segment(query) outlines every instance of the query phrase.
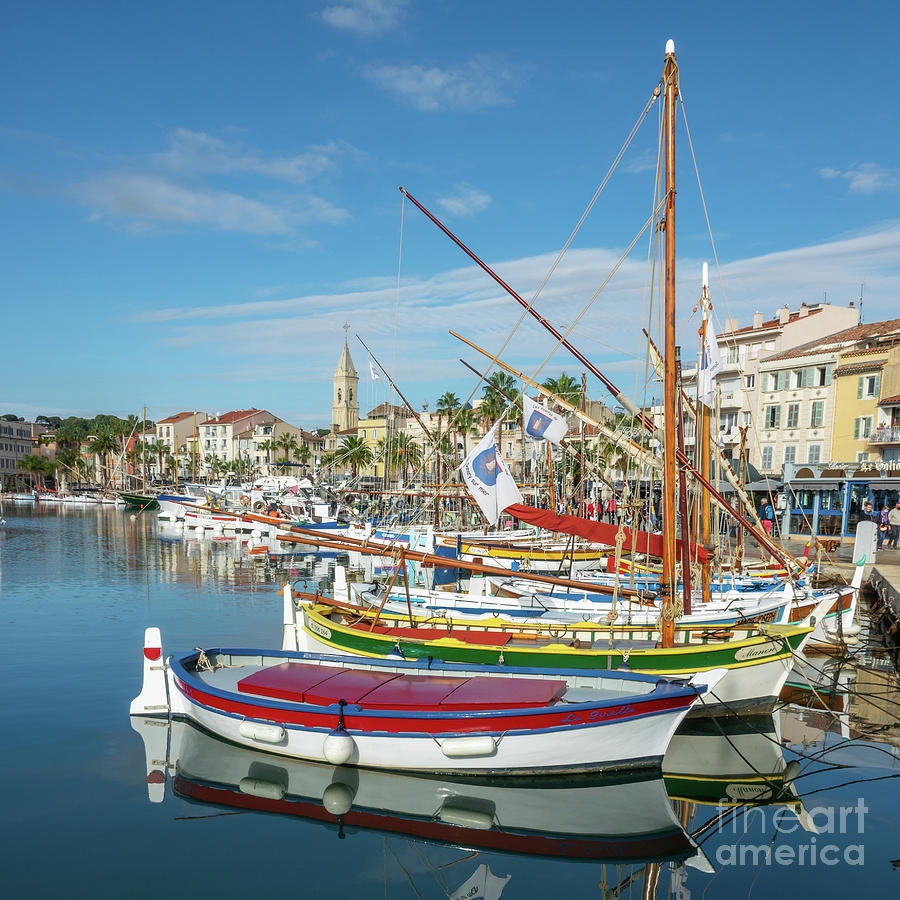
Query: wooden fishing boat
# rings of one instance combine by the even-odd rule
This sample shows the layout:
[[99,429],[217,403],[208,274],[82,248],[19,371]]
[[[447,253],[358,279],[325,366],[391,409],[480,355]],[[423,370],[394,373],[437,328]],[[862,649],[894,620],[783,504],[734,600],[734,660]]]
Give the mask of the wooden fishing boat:
[[187,722],[132,717],[132,726],[144,741],[149,801],[163,802],[169,780],[174,794],[193,803],[249,812],[283,814],[325,826],[343,838],[365,830],[410,837],[416,840],[509,854],[627,863],[670,860],[710,871],[708,862],[673,814],[660,773],[646,769],[620,774],[526,779],[453,779],[349,768],[275,757],[268,753],[224,742]]
[[552,673],[526,667],[442,663],[435,660],[362,660],[304,652],[217,649],[197,650],[163,660],[161,636],[158,628],[148,628],[145,635],[143,689],[130,708],[131,715],[159,715],[188,719],[228,741],[285,756],[340,765],[449,774],[522,775],[581,773],[659,765],[674,731],[689,709],[717,684],[724,673],[713,669],[686,684],[628,672],[609,673],[559,668]]
[[828,601],[823,601],[804,625],[749,625],[722,631],[699,626],[677,627],[675,644],[661,648],[656,626],[610,626],[586,621],[576,624],[511,623],[500,619],[419,619],[352,605],[330,602],[318,596],[292,592],[287,585],[284,592],[284,647],[378,658],[434,660],[464,664],[491,664],[588,671],[631,671],[664,678],[689,678],[704,671],[723,669],[727,672],[715,688],[694,710],[692,714],[720,714],[748,708],[769,708],[777,700],[798,653],[805,647]]
[[118,496],[124,501],[126,508],[137,508],[141,510],[156,510],[160,508],[155,496],[131,492],[119,492]]

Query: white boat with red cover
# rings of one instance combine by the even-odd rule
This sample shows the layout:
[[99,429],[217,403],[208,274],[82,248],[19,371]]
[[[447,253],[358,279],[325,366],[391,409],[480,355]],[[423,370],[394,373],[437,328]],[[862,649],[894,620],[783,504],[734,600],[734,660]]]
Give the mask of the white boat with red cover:
[[676,728],[693,704],[723,676],[723,669],[702,673],[687,683],[628,672],[549,671],[532,668],[445,663],[434,660],[397,661],[271,650],[220,649],[196,650],[163,660],[160,629],[150,627],[145,634],[143,691],[131,704],[130,715],[155,715],[192,720],[210,732],[238,744],[294,758],[344,765],[447,774],[518,775],[591,772],[659,765]]

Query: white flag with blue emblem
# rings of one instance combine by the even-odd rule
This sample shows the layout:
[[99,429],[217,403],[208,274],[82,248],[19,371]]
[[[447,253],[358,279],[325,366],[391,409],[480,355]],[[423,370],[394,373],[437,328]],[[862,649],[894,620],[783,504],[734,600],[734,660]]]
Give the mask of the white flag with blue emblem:
[[560,443],[567,431],[567,425],[564,416],[554,412],[537,403],[526,395],[523,395],[523,418],[526,437],[533,441],[548,440],[555,445]]
[[498,425],[495,425],[467,456],[460,468],[462,476],[472,496],[491,525],[496,525],[503,510],[515,503],[521,503],[523,498],[509,470],[503,461],[496,445],[495,434]]
[[708,407],[713,408],[715,404],[717,383],[717,376],[722,369],[722,362],[716,337],[711,321],[707,321],[698,372],[698,393],[699,401]]

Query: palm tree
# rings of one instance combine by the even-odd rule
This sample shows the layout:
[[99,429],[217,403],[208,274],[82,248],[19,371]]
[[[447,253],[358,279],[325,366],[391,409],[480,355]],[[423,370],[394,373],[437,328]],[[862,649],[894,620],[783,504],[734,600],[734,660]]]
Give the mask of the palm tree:
[[402,472],[403,481],[406,482],[410,465],[414,471],[422,464],[422,447],[413,440],[408,434],[401,432],[390,439],[387,449],[387,457],[390,461],[391,467]]
[[374,457],[372,449],[365,440],[357,436],[352,436],[343,439],[338,451],[336,461],[341,461],[350,466],[351,473],[355,478],[360,468],[364,468],[371,464]]
[[[437,438],[436,437],[438,447],[441,448],[441,434],[442,418],[445,414],[448,418],[448,431],[449,429],[449,423],[452,418],[454,413],[461,405],[459,398],[453,392],[446,392],[436,401],[435,411],[438,417]],[[441,452],[439,448],[438,456],[437,475],[437,482],[442,484],[442,477]]]
[[473,437],[478,436],[479,415],[472,409],[467,407],[458,411],[455,420],[457,436],[462,438],[463,448],[463,456],[468,455],[468,437]]
[[17,461],[16,466],[29,474],[31,479],[32,489],[36,484],[36,475],[43,474],[45,458],[38,455],[29,454],[21,458]]
[[102,460],[103,472],[103,486],[108,488],[109,476],[109,455],[118,449],[118,441],[116,435],[109,429],[99,429],[88,446],[88,450],[91,454],[100,456]]
[[286,462],[292,462],[295,456],[299,451],[300,448],[297,442],[295,435],[289,432],[285,432],[281,437],[275,439],[275,446],[284,450]]
[[271,466],[272,458],[272,452],[277,450],[276,442],[270,439],[266,439],[258,443],[258,449],[266,453],[267,467]]
[[[78,473],[78,464],[83,461],[78,452],[69,447],[58,447],[56,454],[56,462],[59,469],[66,473],[71,473],[74,482]],[[62,480],[69,480],[67,478]]]
[[557,378],[548,378],[543,382],[542,386],[554,394],[562,398],[575,407],[580,403],[582,394],[580,383],[564,372]]

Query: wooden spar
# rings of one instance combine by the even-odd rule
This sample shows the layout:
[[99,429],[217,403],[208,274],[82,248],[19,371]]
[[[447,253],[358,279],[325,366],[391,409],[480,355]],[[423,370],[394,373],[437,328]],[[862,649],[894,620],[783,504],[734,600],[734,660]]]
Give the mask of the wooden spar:
[[661,641],[664,648],[674,647],[675,596],[677,589],[676,562],[676,412],[677,386],[675,365],[675,118],[678,71],[673,42],[668,42],[663,73],[665,153],[665,194],[663,223],[665,251],[665,287],[664,332],[663,465],[663,485],[662,498],[663,514],[662,529],[663,547],[661,584],[662,592]]
[[[508,569],[455,559],[398,547],[369,545],[365,540],[342,536],[324,536],[321,531],[288,524],[282,520],[250,513],[242,513],[241,518],[276,526],[280,529],[287,529],[287,533],[279,533],[276,539],[286,542],[308,544],[346,551],[355,551],[365,555],[382,556],[397,559],[401,553],[408,559],[440,568],[455,568],[490,575],[496,575],[508,578],[513,577],[603,594],[613,594],[613,586],[559,578],[520,571],[514,573]],[[620,588],[618,592],[620,596],[630,596],[639,600],[653,596],[651,592]]]
[[[450,334],[480,353],[505,370],[559,405],[576,416],[583,422],[594,427],[607,438],[642,463],[655,468],[661,468],[661,462],[643,447],[600,422],[566,400],[477,345],[450,329]],[[471,368],[464,360],[460,361]]]
[[[595,376],[603,383],[621,405],[653,435],[657,432],[652,420],[640,411],[634,403],[614,385],[556,329],[533,309],[531,305],[521,297],[454,235],[431,213],[401,186],[400,191],[441,230],[533,316]],[[704,479],[685,455],[677,460],[693,478],[705,486],[720,507],[751,533],[759,543],[780,563],[790,571],[791,564],[799,570],[804,565],[789,553],[777,545],[760,529],[755,527],[745,516],[741,515],[709,481]]]
[[[683,611],[685,615],[689,615],[691,611],[692,589],[691,579],[690,526],[688,512],[686,474],[682,467],[678,474],[679,507],[682,547],[681,546]],[[677,439],[679,451],[684,452],[684,431],[682,405],[680,401],[677,406]],[[676,348],[676,376],[678,384],[681,385],[681,365],[679,348]],[[679,392],[679,402],[681,398],[681,392]]]
[[[711,436],[710,431],[711,411],[698,395],[699,436],[697,446],[699,454],[700,469],[702,477],[709,482],[711,475],[710,457],[711,449]],[[701,310],[700,341],[698,356],[698,391],[700,381],[699,377],[700,363],[705,356],[706,336],[711,307],[708,284],[708,267],[704,262],[700,303]],[[710,496],[708,490],[701,485],[700,510],[700,542],[705,548],[710,548]],[[709,601],[711,590],[710,564],[708,560],[701,563],[701,599],[704,603]]]
[[384,375],[390,384],[410,411],[429,439],[430,441],[434,442],[434,437],[412,405],[408,401],[400,390],[387,371],[380,363],[374,354],[359,335],[355,335],[366,350],[369,355]]

